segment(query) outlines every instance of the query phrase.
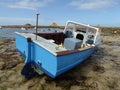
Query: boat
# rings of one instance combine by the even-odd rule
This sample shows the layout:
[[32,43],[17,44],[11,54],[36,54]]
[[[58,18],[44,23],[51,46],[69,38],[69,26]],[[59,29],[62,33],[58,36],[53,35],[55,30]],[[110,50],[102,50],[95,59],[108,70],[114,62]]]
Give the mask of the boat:
[[0,26],[0,29],[2,29],[2,26]]
[[27,28],[21,27],[21,30],[27,30]]
[[21,74],[28,78],[28,79],[33,77],[37,74],[45,73],[49,76],[53,78],[55,78],[62,74],[78,65],[82,62],[86,60],[95,50],[102,42],[102,39],[100,35],[101,31],[100,29],[89,25],[83,24],[77,22],[71,21],[67,21],[65,28],[62,32],[42,33],[22,33],[16,32],[16,48],[19,52],[19,53],[25,57],[24,67],[23,68],[21,72]]
[[36,30],[36,26],[35,25],[34,30]]

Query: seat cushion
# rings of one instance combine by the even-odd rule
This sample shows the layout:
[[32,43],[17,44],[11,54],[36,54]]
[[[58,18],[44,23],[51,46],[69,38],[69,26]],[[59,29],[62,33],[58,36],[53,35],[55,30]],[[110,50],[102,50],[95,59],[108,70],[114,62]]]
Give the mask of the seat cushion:
[[64,43],[64,47],[69,50],[74,50],[80,48],[81,44],[82,44],[82,40],[81,40],[74,38],[65,38]]

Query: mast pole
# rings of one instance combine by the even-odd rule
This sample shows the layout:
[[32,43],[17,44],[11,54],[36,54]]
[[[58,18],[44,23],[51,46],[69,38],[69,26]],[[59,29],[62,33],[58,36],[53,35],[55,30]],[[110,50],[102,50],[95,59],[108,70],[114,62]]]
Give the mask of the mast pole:
[[37,37],[38,29],[38,18],[39,14],[40,13],[36,14],[36,39],[37,41]]

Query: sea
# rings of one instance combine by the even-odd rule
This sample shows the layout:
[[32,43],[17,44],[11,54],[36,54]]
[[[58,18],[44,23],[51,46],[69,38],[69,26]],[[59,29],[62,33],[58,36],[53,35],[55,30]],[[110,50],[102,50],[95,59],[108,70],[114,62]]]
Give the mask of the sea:
[[[25,30],[20,29],[22,28],[4,28],[0,29],[0,38],[13,38],[14,40],[15,36],[15,32],[28,33],[35,33],[36,31],[36,29],[32,28],[28,28]],[[38,28],[38,33],[49,33],[58,32],[62,32],[63,30],[64,29],[54,28]]]

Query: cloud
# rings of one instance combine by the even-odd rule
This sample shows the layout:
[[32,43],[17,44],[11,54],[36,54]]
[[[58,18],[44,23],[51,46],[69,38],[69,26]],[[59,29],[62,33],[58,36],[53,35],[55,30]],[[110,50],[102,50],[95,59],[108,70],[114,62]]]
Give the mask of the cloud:
[[111,7],[117,4],[118,2],[118,0],[75,0],[69,3],[70,7],[71,6],[77,7],[79,9],[86,10],[90,10],[103,9]]
[[[27,18],[19,17],[0,17],[0,25],[25,25],[23,24],[29,23],[33,25],[37,24],[36,23],[36,19],[34,18],[29,18],[25,17]],[[46,18],[48,19],[44,18],[40,18],[40,20],[38,24],[41,25],[50,25],[53,21],[53,20]],[[46,21],[47,21],[47,22],[46,23]]]
[[25,18],[21,17],[23,18],[13,17],[0,17],[0,23],[2,23],[4,25],[8,24],[9,25],[13,25],[20,24],[21,25],[27,23],[31,23],[35,22],[34,18]]
[[6,5],[8,5],[8,7],[13,8],[20,8],[27,9],[36,10],[37,8],[46,6],[47,4],[53,1],[54,0],[16,0],[13,2],[8,2],[10,3]]
[[17,20],[34,20],[31,18],[23,18],[11,17],[0,17],[0,20],[14,20],[12,19]]

